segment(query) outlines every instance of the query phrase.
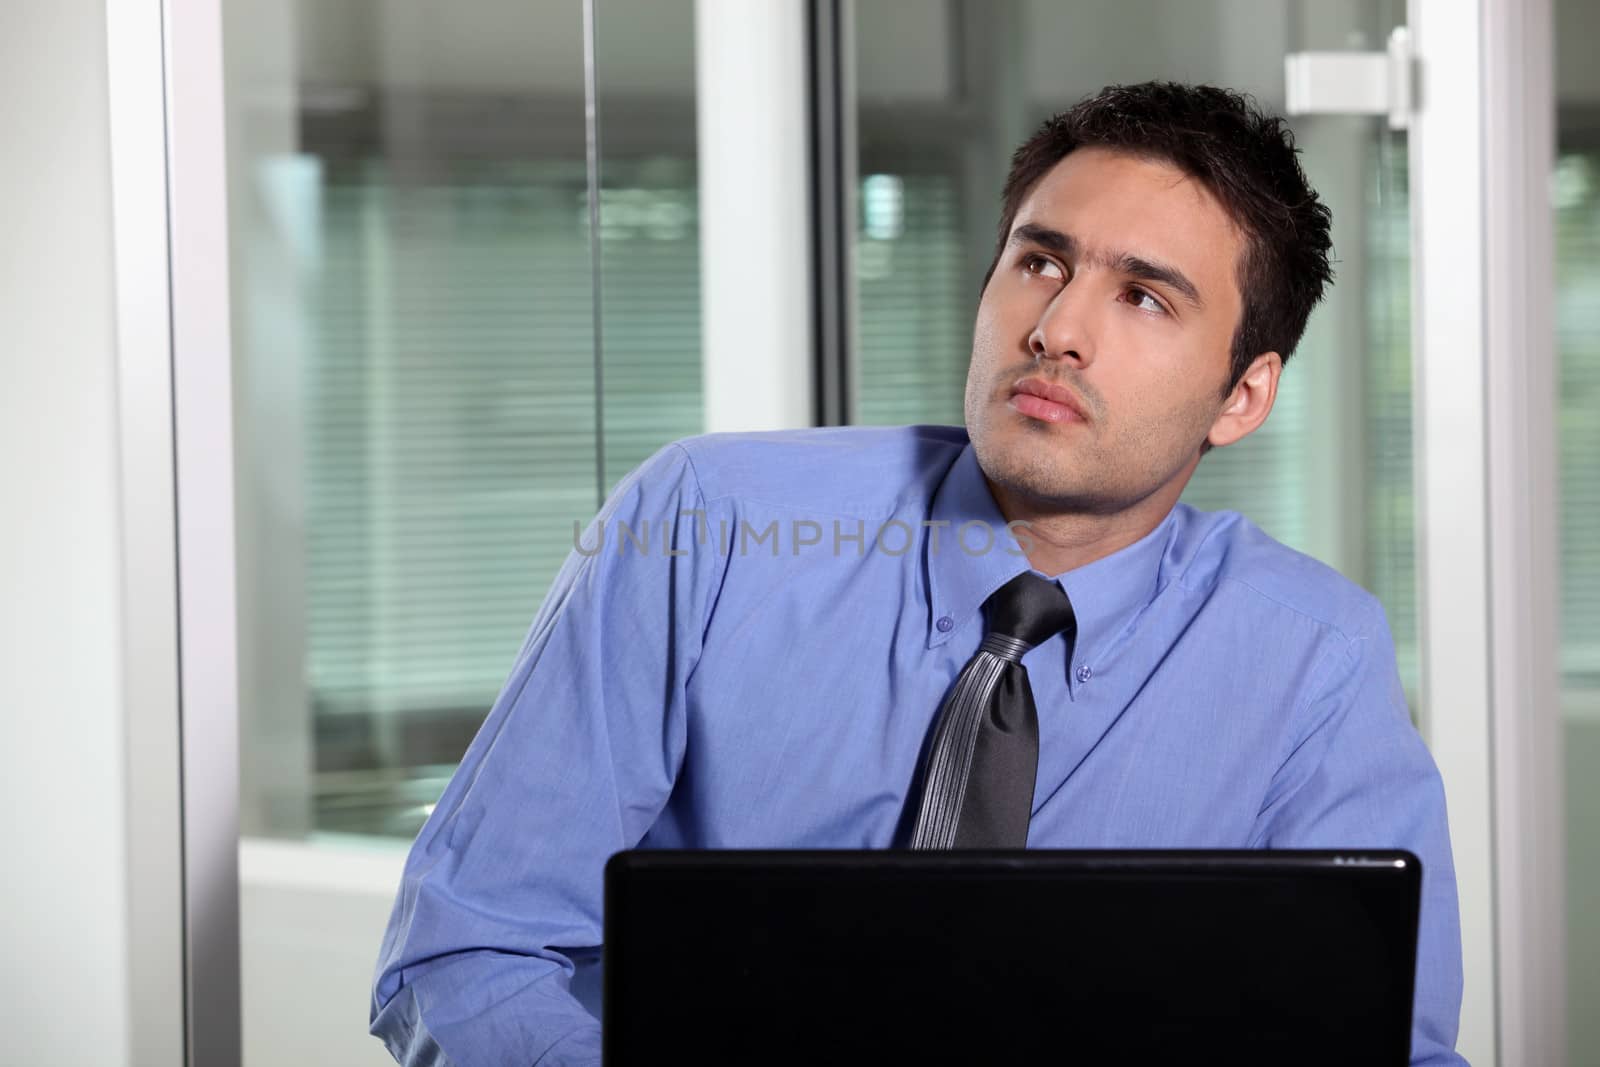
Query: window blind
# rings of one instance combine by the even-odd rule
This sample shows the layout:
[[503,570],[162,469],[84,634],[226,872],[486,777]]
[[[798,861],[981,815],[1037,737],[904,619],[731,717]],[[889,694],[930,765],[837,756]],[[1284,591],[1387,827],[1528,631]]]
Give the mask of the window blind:
[[1366,576],[1363,583],[1383,602],[1395,643],[1400,675],[1409,693],[1416,693],[1419,683],[1414,486],[1410,228],[1407,157],[1402,140],[1384,141],[1372,158],[1367,188],[1366,254],[1368,261],[1367,322],[1364,370]]
[[606,490],[666,443],[703,430],[698,198],[691,145],[682,156],[603,161],[600,217],[601,357],[603,369],[603,424]]
[[573,206],[585,190],[582,163],[458,167],[428,182],[397,181],[383,162],[373,162],[323,192],[325,265],[316,292],[316,333],[307,400],[308,682],[318,712],[394,713],[430,709],[483,709],[492,701],[538,602],[571,542],[571,520],[592,514],[595,499],[592,307],[586,221]]
[[858,228],[854,262],[857,291],[856,367],[856,422],[864,424],[887,425],[925,423],[960,425],[975,300],[961,292],[964,255],[959,196],[954,178],[942,173],[876,174],[868,176],[860,185],[861,224]]
[[[457,166],[436,182],[402,185],[380,161],[324,189],[324,266],[319,284],[308,405],[308,682],[318,711],[388,714],[458,710],[479,719],[502,685],[516,648],[572,542],[574,521],[585,524],[597,508],[594,338],[585,177],[581,161]],[[697,432],[701,425],[697,221],[692,164],[658,159],[609,163],[601,203],[603,414],[607,489],[666,441]]]

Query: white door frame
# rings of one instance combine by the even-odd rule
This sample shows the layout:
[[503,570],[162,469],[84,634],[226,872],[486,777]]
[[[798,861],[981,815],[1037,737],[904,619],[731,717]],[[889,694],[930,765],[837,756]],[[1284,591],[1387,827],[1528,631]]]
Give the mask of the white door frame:
[[1552,185],[1556,148],[1553,0],[1492,4],[1485,13],[1482,85],[1485,174],[1485,304],[1488,510],[1496,863],[1499,1050],[1505,1063],[1566,1063],[1567,1053],[1565,791],[1559,665],[1558,353],[1555,325],[1555,248]]
[[116,307],[117,442],[122,540],[123,697],[127,779],[125,831],[129,858],[128,883],[129,1063],[172,1064],[183,1062],[185,985],[178,641],[178,615],[167,191],[165,92],[160,0],[106,4],[111,176]]
[[182,779],[187,1062],[193,1067],[217,1067],[241,1062],[239,895],[239,754],[233,407],[222,0],[164,0],[173,388],[176,468]]
[[1459,1049],[1474,1065],[1565,1062],[1564,886],[1560,732],[1556,646],[1555,346],[1550,288],[1553,246],[1548,176],[1554,153],[1551,0],[1409,0],[1408,24],[1417,58],[1418,102],[1409,140],[1413,233],[1419,603],[1421,608],[1423,729],[1445,779],[1461,905],[1465,983]]
[[[1419,105],[1410,136],[1415,282],[1415,343],[1423,727],[1446,781],[1461,899],[1466,980],[1460,1048],[1474,1064],[1562,1063],[1565,1026],[1559,722],[1555,665],[1555,459],[1552,424],[1555,360],[1550,293],[1551,218],[1545,179],[1553,152],[1551,0],[1410,0],[1408,21],[1418,59]],[[158,834],[160,820],[181,819],[184,971],[187,1062],[198,1067],[239,1061],[238,727],[232,406],[221,0],[149,0],[140,8],[125,4],[111,21],[112,65],[149,90],[153,62],[165,61],[166,195],[157,200],[148,164],[115,170],[119,253],[151,244],[123,226],[142,200],[169,233],[172,446],[176,460],[176,537],[182,811],[144,806],[144,833]],[[127,468],[128,500],[163,500],[159,431],[144,439],[146,464]],[[134,152],[154,135],[147,109],[113,107],[113,141]],[[134,329],[146,354],[160,350],[159,300],[156,313],[120,324],[125,361]],[[123,401],[159,415],[160,391],[144,378],[138,392],[125,383]],[[119,307],[130,282],[141,266],[119,259]],[[139,683],[160,703],[161,671]],[[162,767],[159,745],[145,769]],[[173,938],[152,935],[152,953]],[[165,536],[149,510],[152,537]]]

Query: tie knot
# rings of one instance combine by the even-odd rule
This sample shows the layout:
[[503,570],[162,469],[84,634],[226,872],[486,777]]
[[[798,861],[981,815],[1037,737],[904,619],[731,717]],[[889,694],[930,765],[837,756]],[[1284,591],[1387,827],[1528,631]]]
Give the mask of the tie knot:
[[1025,647],[1016,651],[1016,657],[1058,633],[1070,630],[1075,637],[1075,615],[1069,598],[1056,582],[1031,572],[1024,572],[1001,587],[985,601],[989,636],[1001,635],[1022,643]]

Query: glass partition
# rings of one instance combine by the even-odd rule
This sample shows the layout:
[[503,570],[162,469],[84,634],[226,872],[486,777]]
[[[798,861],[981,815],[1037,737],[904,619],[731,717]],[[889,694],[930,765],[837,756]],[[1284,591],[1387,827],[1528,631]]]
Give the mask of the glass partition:
[[245,833],[292,837],[318,831],[413,836],[498,689],[539,598],[565,553],[572,515],[589,513],[596,497],[596,416],[581,13],[575,4],[510,5],[479,0],[444,11],[427,4],[283,3],[244,0],[227,5],[240,496],[241,710]]
[[698,242],[692,1],[602,0],[587,28],[583,0],[470,0],[444,7],[415,0],[224,0],[235,394],[241,754],[241,917],[244,1054],[247,1064],[390,1062],[366,1028],[366,996],[403,856],[494,700],[556,570],[611,485],[664,442],[701,430]]
[[[598,146],[600,293],[598,350],[601,369],[602,446],[606,490],[665,443],[703,430],[700,331],[700,284],[693,0],[598,0],[595,7],[595,81],[599,134]],[[570,548],[572,538],[569,520],[562,547]],[[587,520],[592,510],[571,517]]]

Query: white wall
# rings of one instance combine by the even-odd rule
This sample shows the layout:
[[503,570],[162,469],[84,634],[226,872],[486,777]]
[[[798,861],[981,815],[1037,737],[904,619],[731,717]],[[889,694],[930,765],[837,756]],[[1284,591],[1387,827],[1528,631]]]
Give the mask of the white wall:
[[129,1062],[123,716],[121,692],[113,287],[104,4],[96,0],[7,4],[0,40],[0,424],[0,606],[0,750],[7,758],[0,784],[0,811],[4,811],[5,877],[0,880],[0,1002],[6,1022],[3,1058],[12,1063],[121,1065]]
[[371,984],[380,945],[399,884],[406,848],[392,842],[363,840],[316,844],[246,839],[240,849],[241,964],[243,1067],[380,1067],[393,1064],[382,1043],[367,1032]]

